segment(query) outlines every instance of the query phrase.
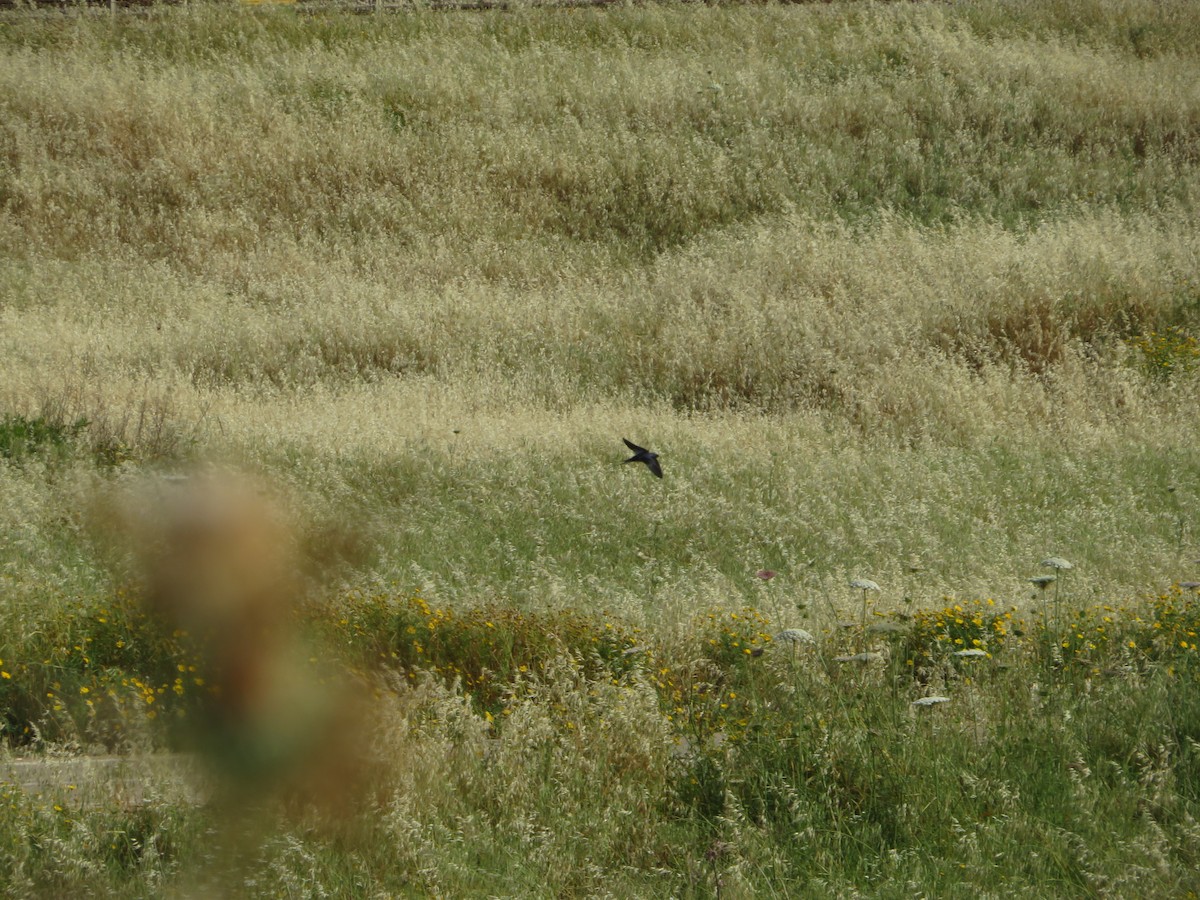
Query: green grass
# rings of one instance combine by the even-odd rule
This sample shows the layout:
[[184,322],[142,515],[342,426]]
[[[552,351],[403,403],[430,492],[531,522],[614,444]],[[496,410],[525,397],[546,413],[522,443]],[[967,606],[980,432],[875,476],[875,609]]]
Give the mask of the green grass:
[[[993,601],[960,602],[871,617],[899,628],[865,635],[878,660],[864,665],[836,658],[862,644],[859,632],[833,629],[800,646],[771,639],[778,625],[755,607],[708,609],[673,638],[631,628],[616,618],[576,613],[531,618],[499,607],[450,613],[415,597],[347,594],[314,619],[345,663],[371,681],[398,670],[410,684],[377,697],[391,760],[383,808],[332,831],[303,820],[289,832],[260,835],[261,847],[220,850],[219,814],[182,804],[172,783],[133,821],[71,803],[70,787],[38,797],[9,788],[4,815],[31,890],[53,892],[64,885],[55,853],[90,861],[78,884],[131,893],[159,878],[253,878],[260,889],[356,895],[367,883],[402,892],[483,893],[589,893],[601,890],[667,896],[797,890],[833,894],[856,888],[897,895],[910,880],[937,891],[977,889],[1069,895],[1139,890],[1166,897],[1197,889],[1194,808],[1200,797],[1196,647],[1200,613],[1195,594],[1176,590],[1129,604],[1083,607],[1052,631]],[[118,714],[151,724],[186,715],[185,692],[166,691],[157,704],[143,704],[156,682],[148,668],[172,672],[180,650],[146,633],[116,606],[86,612],[72,637],[83,648],[54,666],[62,699],[56,721],[95,741],[99,724]],[[231,852],[231,875],[210,871],[203,860]],[[918,709],[914,698],[948,696],[944,705]],[[29,690],[28,670],[5,688]],[[954,656],[963,647],[985,649],[980,658]]]
[[[237,467],[267,486],[298,556],[298,624],[324,666],[352,673],[376,726],[361,744],[382,765],[373,793],[345,817],[271,806],[254,821],[186,803],[168,780],[143,808],[89,807],[8,787],[0,811],[3,877],[17,895],[186,893],[189,883],[250,895],[637,896],[1187,895],[1200,889],[1194,595],[1173,585],[1198,577],[1200,286],[1200,13],[1191,3],[1118,0],[978,3],[669,6],[370,14],[198,4],[100,16],[12,10],[0,14],[0,673],[4,741],[21,754],[187,748],[212,708],[203,645],[143,615],[163,474]],[[623,464],[622,436],[661,452],[665,479]],[[1045,593],[1028,583],[1049,555],[1076,565]],[[862,632],[858,577],[874,579],[865,621],[901,628]],[[792,647],[771,639],[783,628],[807,628],[817,644]],[[883,656],[861,668],[835,660],[865,649]],[[923,710],[911,701],[935,693],[951,702]]]

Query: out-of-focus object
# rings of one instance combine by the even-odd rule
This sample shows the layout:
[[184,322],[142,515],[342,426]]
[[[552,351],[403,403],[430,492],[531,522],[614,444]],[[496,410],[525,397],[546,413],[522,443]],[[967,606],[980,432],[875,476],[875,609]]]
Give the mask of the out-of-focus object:
[[133,492],[135,537],[144,572],[146,609],[164,632],[180,642],[192,659],[206,688],[194,716],[187,717],[178,736],[185,749],[198,752],[216,778],[214,798],[226,797],[240,804],[255,796],[285,795],[288,799],[334,812],[347,812],[362,781],[360,764],[367,744],[360,697],[323,652],[303,638],[298,626],[297,603],[301,590],[295,540],[278,505],[263,486],[243,476],[209,473],[165,480]]

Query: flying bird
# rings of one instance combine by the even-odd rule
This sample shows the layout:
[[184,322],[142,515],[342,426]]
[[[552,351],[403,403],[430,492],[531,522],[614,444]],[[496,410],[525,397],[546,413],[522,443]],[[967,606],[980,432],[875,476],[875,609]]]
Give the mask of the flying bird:
[[628,459],[624,461],[625,463],[636,462],[640,462],[644,463],[654,475],[661,479],[663,476],[661,467],[658,461],[658,454],[654,453],[631,442],[627,439],[623,438],[625,445],[635,454]]

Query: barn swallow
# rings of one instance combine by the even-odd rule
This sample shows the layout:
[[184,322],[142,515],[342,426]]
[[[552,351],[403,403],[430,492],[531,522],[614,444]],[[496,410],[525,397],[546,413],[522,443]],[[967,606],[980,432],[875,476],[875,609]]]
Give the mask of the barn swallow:
[[623,438],[624,443],[630,450],[634,452],[633,456],[623,462],[625,463],[634,462],[640,462],[645,463],[652,473],[656,476],[661,479],[663,476],[661,467],[658,461],[658,455],[639,446],[631,442],[627,439]]

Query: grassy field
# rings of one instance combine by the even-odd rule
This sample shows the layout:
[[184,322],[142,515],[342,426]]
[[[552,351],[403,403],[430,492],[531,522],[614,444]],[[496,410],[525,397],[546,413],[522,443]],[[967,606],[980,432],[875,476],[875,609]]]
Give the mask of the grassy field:
[[[287,581],[298,645],[349,678],[373,705],[358,741],[374,789],[347,816],[265,800],[253,824],[163,778],[144,803],[83,804],[9,784],[0,813],[0,874],[15,895],[510,896],[1182,896],[1200,891],[1200,600],[1200,366],[1200,7],[1178,0],[977,1],[950,4],[670,5],[368,15],[198,4],[110,16],[13,10],[0,15],[0,710],[9,754],[133,753],[199,744],[165,725],[209,715],[220,666],[145,609],[149,565],[116,509],[160,476],[234,468],[266,487],[296,571]],[[622,436],[660,452],[665,478],[626,465]]]

